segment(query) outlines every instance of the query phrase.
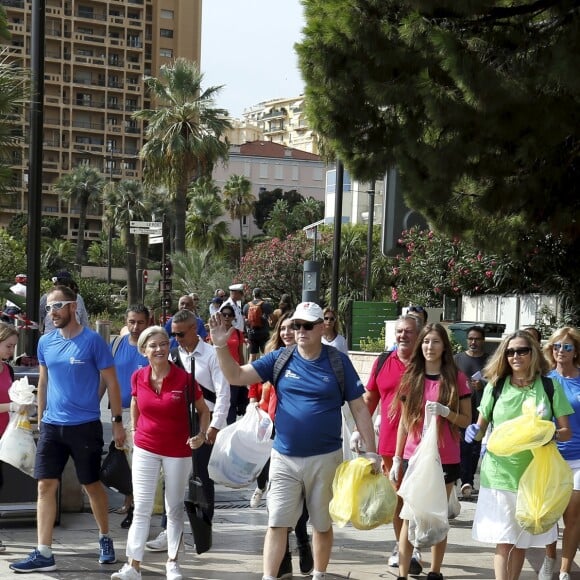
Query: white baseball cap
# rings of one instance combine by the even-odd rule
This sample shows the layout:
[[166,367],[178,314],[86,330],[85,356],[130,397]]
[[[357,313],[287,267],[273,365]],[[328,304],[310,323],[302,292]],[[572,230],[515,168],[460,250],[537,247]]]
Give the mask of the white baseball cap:
[[291,318],[291,320],[303,320],[309,322],[315,322],[323,320],[323,316],[324,317],[322,308],[317,304],[313,302],[301,302],[297,307],[294,313]]
[[243,292],[244,290],[244,284],[240,284],[234,284],[229,286],[229,290],[232,291],[236,291]]

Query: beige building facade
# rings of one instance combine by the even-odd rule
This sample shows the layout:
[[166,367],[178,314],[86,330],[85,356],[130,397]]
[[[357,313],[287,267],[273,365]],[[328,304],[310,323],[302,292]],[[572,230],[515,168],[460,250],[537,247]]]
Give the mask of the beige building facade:
[[[284,191],[296,190],[306,199],[310,197],[323,202],[325,198],[325,187],[326,165],[319,156],[311,153],[268,141],[255,141],[231,146],[227,164],[215,166],[213,177],[220,191],[231,175],[243,175],[252,183],[252,192],[256,199],[261,192],[274,190],[278,188]],[[244,237],[249,238],[262,233],[253,220],[253,216],[246,216],[243,221],[242,227]],[[238,221],[232,222],[228,219],[230,234],[237,238],[240,234]]]
[[262,132],[263,139],[289,147],[317,154],[319,153],[317,134],[309,127],[306,117],[304,105],[304,96],[288,98],[281,98],[262,102],[245,110],[243,114],[244,121],[247,126],[256,127]]
[[[141,167],[138,155],[143,143],[142,124],[132,119],[132,112],[151,106],[144,92],[143,77],[149,75],[157,76],[160,66],[179,56],[200,63],[202,0],[46,0],[45,23],[45,75],[42,193],[42,214],[62,218],[66,224],[69,239],[77,239],[78,209],[70,202],[64,202],[53,190],[53,185],[58,178],[80,165],[93,166],[108,180],[140,179]],[[29,111],[27,106],[21,117],[14,119],[13,134],[24,136],[25,145],[14,156],[14,178],[12,192],[0,196],[0,226],[5,226],[14,214],[27,211]],[[31,68],[31,0],[0,0],[7,13],[9,30],[12,37],[7,49],[13,62],[27,71]],[[102,207],[94,209],[88,216],[86,240],[97,239],[102,228]]]

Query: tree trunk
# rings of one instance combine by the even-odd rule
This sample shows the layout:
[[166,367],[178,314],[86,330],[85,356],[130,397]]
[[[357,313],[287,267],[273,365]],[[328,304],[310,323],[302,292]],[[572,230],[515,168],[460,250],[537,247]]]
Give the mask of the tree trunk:
[[244,250],[243,229],[243,218],[240,214],[239,218],[240,236],[240,264],[241,266],[243,256],[244,254]]
[[187,205],[187,189],[188,179],[184,178],[178,186],[175,196],[174,216],[175,227],[174,250],[177,253],[185,253],[185,228]]
[[77,235],[77,243],[75,260],[75,264],[78,268],[79,272],[81,271],[83,262],[84,254],[84,234],[86,226],[87,203],[83,198],[79,202],[79,217]]

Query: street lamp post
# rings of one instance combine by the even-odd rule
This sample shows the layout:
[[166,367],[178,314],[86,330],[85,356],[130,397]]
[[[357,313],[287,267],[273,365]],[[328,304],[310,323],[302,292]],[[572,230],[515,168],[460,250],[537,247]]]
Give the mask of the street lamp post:
[[[114,226],[111,219],[109,226],[108,250],[107,273],[107,283],[110,285],[112,282],[112,256],[113,246]],[[110,155],[109,160],[109,183],[110,187],[113,187],[113,148],[111,143],[109,146],[109,151]]]
[[371,269],[373,242],[374,211],[375,193],[374,184],[373,188],[367,191],[369,198],[368,219],[367,242],[367,255],[365,279],[365,301],[370,301],[372,297],[371,280]]

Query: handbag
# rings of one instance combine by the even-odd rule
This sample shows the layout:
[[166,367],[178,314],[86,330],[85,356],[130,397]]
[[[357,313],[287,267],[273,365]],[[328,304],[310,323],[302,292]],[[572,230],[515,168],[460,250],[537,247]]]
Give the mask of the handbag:
[[118,449],[115,445],[115,441],[110,441],[109,450],[102,463],[100,473],[100,480],[105,486],[125,495],[132,495],[132,479],[131,470],[128,462],[126,453],[124,449]]
[[[201,554],[210,550],[212,546],[212,523],[203,510],[208,508],[208,503],[205,495],[197,466],[196,451],[192,449],[192,473],[189,480],[188,494],[184,502],[186,511],[190,524],[195,544],[197,554]],[[190,391],[186,387],[186,396],[190,435],[192,438],[199,430],[197,423],[197,415],[194,410],[190,395]],[[194,361],[192,358],[191,363],[191,387],[195,385]]]

